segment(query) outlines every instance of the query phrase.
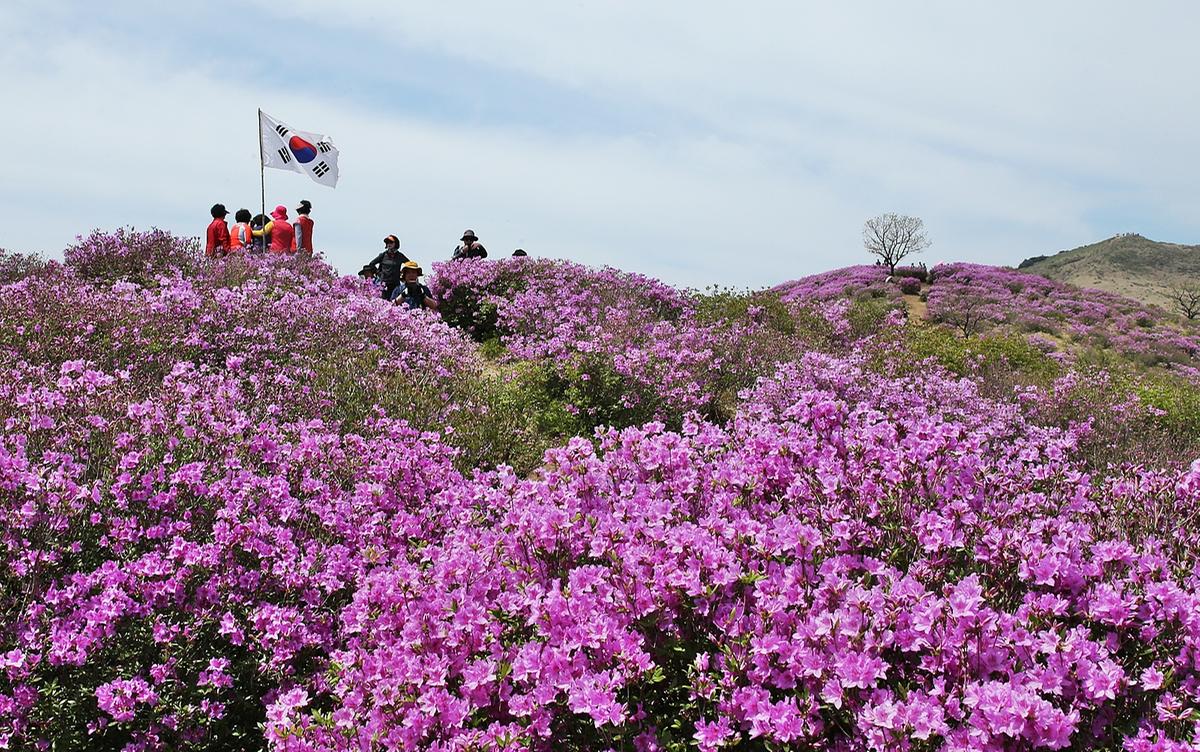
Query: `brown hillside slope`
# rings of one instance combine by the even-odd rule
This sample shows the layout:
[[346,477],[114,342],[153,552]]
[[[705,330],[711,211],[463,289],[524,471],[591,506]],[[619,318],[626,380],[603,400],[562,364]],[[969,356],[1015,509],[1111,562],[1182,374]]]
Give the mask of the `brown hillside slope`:
[[1200,246],[1158,242],[1136,234],[1117,236],[1089,245],[1038,259],[1028,259],[1020,265],[1021,270],[1085,288],[1093,288],[1108,291],[1146,303],[1158,305],[1170,310],[1174,309],[1165,293],[1172,287],[1182,285],[1200,285]]

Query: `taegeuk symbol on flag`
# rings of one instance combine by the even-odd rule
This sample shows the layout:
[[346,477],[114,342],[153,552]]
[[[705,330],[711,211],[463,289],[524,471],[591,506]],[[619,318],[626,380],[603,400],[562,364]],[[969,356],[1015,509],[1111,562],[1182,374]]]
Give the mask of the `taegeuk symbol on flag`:
[[334,188],[338,179],[338,151],[329,137],[293,129],[259,110],[260,134],[263,166],[306,174],[317,183]]

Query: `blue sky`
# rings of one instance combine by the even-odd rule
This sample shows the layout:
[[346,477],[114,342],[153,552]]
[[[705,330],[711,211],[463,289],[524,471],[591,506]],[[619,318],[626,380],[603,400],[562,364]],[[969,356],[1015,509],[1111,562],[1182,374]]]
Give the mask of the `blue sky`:
[[682,285],[763,286],[865,260],[860,236],[863,219],[889,210],[923,217],[933,242],[923,259],[1008,264],[1129,231],[1172,242],[1200,243],[1200,189],[1193,175],[1200,160],[1200,99],[1191,76],[1200,66],[1191,31],[1200,26],[1200,5],[1183,1],[1135,5],[1115,2],[999,3],[942,0],[914,3],[681,2],[507,3],[211,2],[180,9],[157,3],[9,2],[0,7],[0,93],[6,103],[7,175],[0,183],[0,247],[54,254],[91,227],[152,226],[199,235],[212,202],[256,208],[260,196],[255,112],[258,106],[295,128],[329,134],[341,149],[341,183],[332,191],[291,173],[267,171],[268,205],[313,201],[317,245],[346,273],[358,268],[391,232],[422,262],[447,257],[462,229],[473,227],[495,256],[522,246],[532,253],[636,270]]

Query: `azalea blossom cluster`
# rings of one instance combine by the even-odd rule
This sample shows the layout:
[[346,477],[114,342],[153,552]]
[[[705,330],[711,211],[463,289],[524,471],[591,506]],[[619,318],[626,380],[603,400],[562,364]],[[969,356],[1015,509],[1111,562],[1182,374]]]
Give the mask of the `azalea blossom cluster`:
[[1196,368],[1200,355],[1200,328],[1195,323],[1122,297],[1099,290],[1082,290],[1032,274],[977,264],[956,263],[939,265],[930,270],[933,282],[928,291],[929,313],[934,320],[959,318],[968,313],[976,316],[982,326],[1012,326],[1021,331],[1048,334],[1085,345],[1112,349],[1143,360],[1147,365],[1174,364]]
[[[1197,570],[1180,571],[1153,537],[1134,543],[1096,534],[1112,493],[1168,506],[1191,505],[1200,467],[1176,482],[1157,477],[1138,490],[1096,487],[1071,464],[1072,436],[1031,427],[1012,409],[982,400],[968,382],[918,378],[894,390],[846,360],[811,355],[749,394],[742,414],[727,428],[690,420],[678,434],[654,424],[600,434],[598,447],[580,440],[549,454],[543,478],[523,481],[504,474],[476,479],[472,496],[486,522],[448,533],[438,545],[374,573],[349,610],[356,638],[334,658],[342,670],[329,715],[308,709],[325,698],[300,692],[276,707],[269,733],[287,749],[353,749],[376,739],[396,748],[509,748],[614,747],[666,749],[674,729],[705,750],[752,740],[843,749],[901,749],[935,741],[941,749],[1058,749],[1124,742],[1128,749],[1186,749],[1197,728]],[[899,417],[915,392],[938,409]]]
[[676,419],[691,409],[711,414],[722,396],[735,394],[739,386],[750,386],[757,375],[771,372],[775,362],[794,353],[794,344],[782,338],[753,313],[739,322],[699,320],[693,295],[641,276],[612,269],[594,269],[564,261],[517,258],[494,261],[448,262],[434,265],[433,291],[469,331],[480,327],[500,340],[510,361],[545,362],[585,393],[602,384],[607,376],[620,382],[623,393],[619,401],[628,412],[661,419]]
[[20,253],[12,253],[0,248],[0,285],[16,281],[32,275],[44,273],[48,270],[57,266],[55,262],[47,262],[34,254]]
[[166,231],[154,230],[138,232],[130,228],[120,228],[114,232],[94,231],[86,237],[78,237],[75,243],[64,250],[65,262],[74,273],[85,279],[143,281],[171,271],[193,272],[199,270],[203,257],[198,238],[179,238]]
[[[884,265],[857,265],[829,271],[785,283],[774,288],[785,301],[813,301],[828,302],[853,297],[869,297],[884,298],[896,304],[900,298],[898,283],[889,279],[889,269]],[[906,267],[900,267],[896,271],[917,271]],[[903,276],[898,279],[916,279],[910,276]]]
[[[465,262],[437,269],[434,288],[456,329],[428,313],[387,305],[356,279],[338,278],[319,261],[235,258],[192,269],[173,265],[85,279],[71,264],[0,288],[0,748],[361,750],[365,749],[714,750],[750,745],[838,750],[1193,749],[1200,739],[1200,462],[1183,471],[1127,466],[1097,474],[1079,460],[1089,426],[1045,427],[1035,416],[1054,397],[1030,387],[1010,397],[982,394],[979,383],[931,366],[898,374],[876,364],[889,335],[842,340],[828,352],[803,352],[758,309],[726,327],[749,343],[793,343],[730,363],[731,351],[706,343],[698,298],[647,280],[645,300],[626,300],[619,273],[545,261]],[[658,395],[665,420],[601,428],[549,450],[535,472],[520,476],[507,466],[462,468],[456,417],[491,409],[458,386],[528,362],[575,360],[581,377],[598,354],[639,393]],[[730,366],[751,374],[728,417],[697,414],[678,389],[712,390],[702,370]],[[490,328],[508,347],[503,364],[487,365],[468,327]],[[661,339],[689,354],[650,350],[667,365],[618,360]]]

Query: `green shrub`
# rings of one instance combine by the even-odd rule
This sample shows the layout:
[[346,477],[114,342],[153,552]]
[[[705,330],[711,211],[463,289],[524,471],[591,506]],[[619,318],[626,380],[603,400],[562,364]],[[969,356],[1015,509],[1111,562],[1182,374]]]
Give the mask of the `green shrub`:
[[497,306],[485,298],[485,294],[466,286],[460,286],[452,289],[439,304],[439,312],[444,321],[451,325],[466,331],[477,343],[499,338]]
[[761,322],[774,331],[788,335],[796,333],[797,328],[796,315],[797,309],[782,300],[777,292],[769,291],[738,291],[734,289],[711,286],[703,293],[696,293],[694,299],[696,320],[701,323],[714,324],[721,322],[749,321],[754,308],[754,320]]
[[966,340],[947,327],[918,323],[907,326],[904,339],[904,357],[915,365],[930,359],[955,374],[982,378],[986,392],[1011,391],[1011,386],[1018,384],[1045,384],[1062,373],[1062,366],[1022,336],[998,331]]
[[661,397],[652,389],[644,388],[617,371],[608,355],[601,353],[578,353],[568,361],[558,363],[551,371],[545,385],[548,394],[577,416],[588,434],[601,425],[620,427],[637,425],[663,417],[664,405]]
[[850,326],[850,333],[853,339],[859,339],[876,334],[884,330],[887,317],[895,310],[901,309],[902,305],[885,297],[883,291],[873,291],[873,296],[859,297],[853,299],[846,313],[846,319]]
[[465,393],[461,396],[467,406],[453,416],[446,440],[461,451],[457,463],[465,473],[474,468],[493,468],[503,464],[511,466],[519,476],[527,476],[540,466],[546,449],[564,444],[584,429],[582,422],[550,388],[552,377],[550,366],[544,363],[523,362],[512,367],[490,370],[465,385]]
[[807,306],[792,306],[792,317],[796,331],[795,340],[797,345],[806,345],[807,349],[824,350],[830,350],[838,339],[834,324],[817,310]]
[[1143,403],[1163,413],[1153,420],[1157,426],[1189,447],[1182,456],[1195,456],[1200,453],[1200,392],[1192,382],[1170,374],[1146,374],[1135,388],[1135,392]]
[[480,343],[480,353],[487,359],[493,361],[499,360],[504,354],[506,350],[498,336],[485,340]]

